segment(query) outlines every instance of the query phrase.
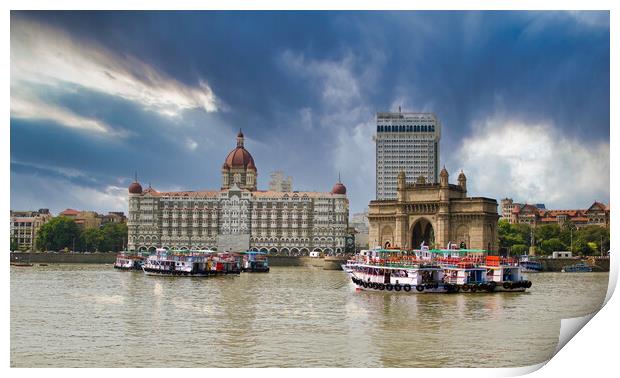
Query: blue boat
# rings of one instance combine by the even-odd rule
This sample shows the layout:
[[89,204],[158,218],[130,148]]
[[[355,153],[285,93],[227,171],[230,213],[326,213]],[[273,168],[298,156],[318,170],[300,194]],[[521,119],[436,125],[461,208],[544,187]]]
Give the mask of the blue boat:
[[569,272],[567,273],[576,272],[592,272],[592,267],[588,265],[585,263],[578,263],[576,264],[564,267],[561,271],[562,272]]
[[529,273],[541,272],[543,269],[543,267],[541,263],[537,261],[533,261],[529,259],[529,256],[522,256],[519,260],[519,265],[522,269],[522,272]]
[[249,251],[239,253],[243,256],[241,263],[241,272],[262,272],[266,273],[270,270],[266,253],[263,252]]

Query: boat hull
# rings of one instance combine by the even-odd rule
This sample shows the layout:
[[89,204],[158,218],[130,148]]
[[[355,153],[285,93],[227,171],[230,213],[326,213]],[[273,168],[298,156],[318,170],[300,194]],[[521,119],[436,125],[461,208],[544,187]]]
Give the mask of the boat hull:
[[436,293],[447,293],[449,288],[444,285],[439,283],[432,285],[412,285],[406,284],[402,285],[398,284],[387,284],[371,282],[365,282],[352,276],[351,277],[353,284],[358,290],[394,293],[413,294]]
[[522,268],[521,272],[524,273],[539,273],[543,271],[541,270],[534,269]]
[[142,267],[142,269],[146,275],[154,276],[177,277],[209,277],[231,275],[239,275],[240,271],[223,272],[219,271],[211,271],[191,272],[187,272],[175,270],[163,270],[153,269]]
[[486,283],[484,284],[469,284],[461,285],[440,283],[419,285],[411,285],[387,284],[372,282],[365,282],[351,275],[351,280],[356,289],[364,291],[391,292],[408,294],[441,293],[469,293],[473,294],[480,293],[507,292],[525,292],[526,288],[531,285],[531,281],[524,281],[517,283],[510,282],[505,285],[502,283],[494,285]]
[[202,277],[215,276],[215,274],[211,274],[207,272],[193,273],[188,272],[170,271],[163,271],[147,269],[142,268],[146,275],[153,276],[177,277]]
[[266,268],[246,268],[242,269],[242,272],[255,273],[268,273],[270,269],[268,267]]
[[115,265],[114,268],[115,269],[122,271],[142,271],[142,270],[141,266],[128,267],[118,266]]

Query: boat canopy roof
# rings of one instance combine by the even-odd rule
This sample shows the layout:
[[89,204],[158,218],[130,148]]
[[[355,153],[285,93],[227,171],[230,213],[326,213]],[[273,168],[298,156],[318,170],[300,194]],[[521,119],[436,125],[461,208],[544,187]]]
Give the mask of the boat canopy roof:
[[461,254],[472,253],[485,253],[489,252],[487,250],[479,249],[435,249],[427,251],[429,252],[447,255],[448,254],[452,254],[457,253]]

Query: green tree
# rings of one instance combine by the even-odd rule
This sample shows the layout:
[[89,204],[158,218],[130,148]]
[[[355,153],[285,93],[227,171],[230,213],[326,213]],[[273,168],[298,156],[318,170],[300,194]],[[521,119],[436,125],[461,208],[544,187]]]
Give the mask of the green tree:
[[68,217],[58,216],[41,226],[38,232],[36,243],[37,249],[48,250],[54,250],[58,251],[64,249],[73,249],[74,242],[79,242],[80,234],[80,230],[74,221]]
[[559,238],[561,233],[561,227],[557,224],[547,224],[536,227],[535,230],[534,235],[537,242],[547,241],[554,238]]
[[565,221],[560,228],[561,229],[559,237],[562,242],[563,243],[567,246],[567,250],[570,247],[571,243],[571,231],[574,239],[576,234],[577,229],[576,228],[574,224],[570,221]]
[[19,249],[19,245],[16,238],[11,238],[10,243],[10,250],[13,251],[17,251]]
[[573,241],[573,252],[577,254],[584,255],[588,255],[592,253],[590,246],[589,246],[587,241],[586,241],[582,238],[574,238]]
[[85,251],[99,251],[104,238],[102,231],[100,229],[93,228],[87,229],[82,232],[81,237],[81,248]]
[[511,224],[506,220],[500,220],[498,223],[498,232],[500,247],[510,248],[515,245],[529,245],[530,241],[530,234],[531,230],[529,225],[525,224]]
[[511,254],[514,255],[522,255],[526,254],[528,250],[528,246],[523,244],[515,244],[517,245],[513,245],[511,249]]
[[122,250],[127,239],[128,232],[127,225],[122,223],[108,223],[100,229],[102,236],[102,240],[100,244],[100,251],[118,251]]
[[550,254],[555,251],[562,251],[566,250],[566,246],[560,239],[556,237],[557,238],[552,238],[548,240],[543,240],[541,243],[541,249],[544,254]]
[[609,250],[610,234],[609,229],[607,228],[595,225],[591,225],[580,228],[576,233],[577,237],[582,240],[589,245],[590,249],[589,254],[600,254],[601,250],[601,242],[603,247],[602,249],[604,253]]
[[518,224],[514,224],[512,225],[514,232],[524,241],[523,245],[524,243],[527,246],[531,245],[531,227],[529,224],[519,223]]

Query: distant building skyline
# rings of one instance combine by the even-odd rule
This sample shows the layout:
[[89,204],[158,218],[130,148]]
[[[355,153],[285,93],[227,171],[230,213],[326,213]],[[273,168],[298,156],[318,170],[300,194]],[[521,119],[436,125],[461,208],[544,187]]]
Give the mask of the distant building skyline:
[[269,191],[273,191],[284,192],[288,192],[293,191],[293,178],[290,176],[284,177],[284,173],[281,171],[274,171],[270,173]]
[[527,224],[534,227],[547,224],[555,224],[562,225],[566,222],[570,222],[578,228],[590,225],[595,225],[605,227],[609,227],[610,217],[610,206],[595,200],[588,208],[570,209],[548,209],[542,204],[517,203],[510,198],[503,198],[501,202],[502,215],[500,219],[504,219],[513,224]]

